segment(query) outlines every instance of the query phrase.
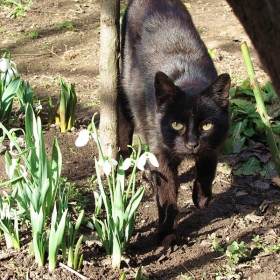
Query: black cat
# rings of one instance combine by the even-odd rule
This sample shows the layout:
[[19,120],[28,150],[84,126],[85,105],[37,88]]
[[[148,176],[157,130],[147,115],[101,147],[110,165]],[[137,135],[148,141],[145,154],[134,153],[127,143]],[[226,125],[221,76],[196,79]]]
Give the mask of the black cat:
[[228,105],[228,97],[230,85],[230,78],[228,74],[223,74],[217,77],[217,73],[205,46],[195,28],[190,15],[181,0],[130,0],[123,20],[122,37],[122,73],[121,82],[122,86],[119,131],[120,151],[124,154],[128,152],[127,144],[131,144],[134,127],[140,135],[142,142],[148,145],[152,153],[158,158],[159,168],[151,167],[152,181],[155,190],[159,216],[158,240],[163,245],[170,245],[178,242],[177,229],[177,197],[179,184],[178,179],[178,166],[183,158],[191,156],[195,159],[196,173],[192,196],[194,204],[201,209],[205,209],[210,201],[212,193],[212,182],[215,176],[217,161],[218,149],[225,140],[229,126]]

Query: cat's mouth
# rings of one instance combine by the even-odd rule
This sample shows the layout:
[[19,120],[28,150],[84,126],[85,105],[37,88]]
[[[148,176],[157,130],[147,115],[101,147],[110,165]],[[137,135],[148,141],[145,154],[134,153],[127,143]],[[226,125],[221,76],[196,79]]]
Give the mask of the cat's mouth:
[[199,153],[199,147],[193,148],[185,147],[185,149],[184,150],[178,151],[178,155],[179,154],[184,157],[195,156]]
[[186,157],[195,156],[199,154],[200,154],[201,146],[199,143],[194,145],[191,145],[189,142],[188,144],[184,143],[176,143],[174,150],[176,154],[182,157]]

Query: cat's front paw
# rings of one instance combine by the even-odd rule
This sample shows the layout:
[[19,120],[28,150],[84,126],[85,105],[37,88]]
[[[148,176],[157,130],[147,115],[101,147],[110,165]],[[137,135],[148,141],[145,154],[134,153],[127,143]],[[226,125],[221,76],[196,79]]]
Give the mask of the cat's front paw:
[[193,199],[193,201],[196,207],[202,210],[205,210],[207,207],[211,199],[211,197],[209,198],[210,197],[197,196],[197,198],[195,199]]
[[209,188],[205,188],[203,189],[200,183],[196,180],[194,184],[193,192],[192,195],[193,201],[196,207],[202,210],[205,210],[207,207],[211,199],[212,195],[211,186]]
[[158,237],[157,235],[158,241],[158,245],[166,247],[169,247],[174,245],[178,245],[179,241],[179,237],[176,231],[172,233],[167,235],[165,235],[162,233],[158,233]]

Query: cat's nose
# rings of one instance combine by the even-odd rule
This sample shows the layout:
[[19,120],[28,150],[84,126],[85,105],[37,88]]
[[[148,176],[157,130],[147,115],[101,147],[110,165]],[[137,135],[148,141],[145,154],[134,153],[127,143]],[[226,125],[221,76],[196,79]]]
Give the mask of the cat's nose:
[[186,144],[186,145],[189,149],[193,150],[198,146],[198,142],[193,136],[191,140],[190,138],[189,140]]
[[186,146],[190,149],[193,150],[198,146],[198,143],[196,142],[188,142]]
[[186,144],[187,148],[192,149],[190,150],[194,150],[198,145],[199,144],[197,139],[196,135],[192,134],[194,133],[189,133],[187,138],[186,140]]

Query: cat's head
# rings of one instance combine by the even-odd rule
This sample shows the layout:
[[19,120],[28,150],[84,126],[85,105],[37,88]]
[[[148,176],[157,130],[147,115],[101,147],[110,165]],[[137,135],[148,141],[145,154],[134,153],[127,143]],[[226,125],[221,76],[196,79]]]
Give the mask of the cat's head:
[[199,155],[203,153],[211,152],[221,146],[225,139],[229,128],[228,100],[230,85],[230,78],[228,74],[223,74],[219,76],[207,87],[199,92],[192,92],[176,86],[169,77],[162,72],[158,72],[155,76],[155,82],[154,82],[157,104],[157,122],[160,128],[160,132],[164,146],[172,152],[174,156]]

